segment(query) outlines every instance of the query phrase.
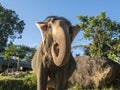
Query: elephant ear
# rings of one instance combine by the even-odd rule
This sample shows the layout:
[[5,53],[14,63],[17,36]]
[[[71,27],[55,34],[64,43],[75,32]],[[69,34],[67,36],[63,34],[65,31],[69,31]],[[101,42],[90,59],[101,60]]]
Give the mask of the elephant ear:
[[42,39],[43,43],[44,42],[45,36],[45,34],[47,30],[47,24],[44,22],[37,22],[35,23],[36,25],[39,29],[41,33]]
[[76,26],[72,26],[71,28],[73,33],[71,43],[72,43],[74,39],[80,30],[80,28]]

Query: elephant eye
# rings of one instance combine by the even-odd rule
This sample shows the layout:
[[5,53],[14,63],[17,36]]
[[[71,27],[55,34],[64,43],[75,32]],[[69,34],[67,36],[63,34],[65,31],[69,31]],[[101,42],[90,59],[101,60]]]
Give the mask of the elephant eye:
[[47,30],[52,30],[52,28],[50,24],[49,24],[47,28],[49,29]]

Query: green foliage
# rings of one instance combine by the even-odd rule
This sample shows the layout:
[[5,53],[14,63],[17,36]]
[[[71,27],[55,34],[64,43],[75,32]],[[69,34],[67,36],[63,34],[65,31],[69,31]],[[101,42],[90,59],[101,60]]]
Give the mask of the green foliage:
[[35,48],[31,48],[27,46],[23,45],[20,46],[21,51],[22,49],[25,55],[24,60],[30,62],[31,62],[33,56],[36,50]]
[[120,78],[120,74],[117,79],[116,79],[112,82],[111,83],[106,85],[102,87],[96,88],[98,87],[94,87],[86,86],[86,87],[81,85],[77,83],[73,84],[74,83],[69,82],[68,87],[69,85],[69,90],[120,90],[120,80],[119,76]]
[[4,59],[6,60],[10,59],[14,59],[15,58],[16,59],[17,58],[21,60],[23,59],[27,59],[27,62],[29,58],[29,62],[31,60],[36,50],[35,48],[31,48],[27,46],[23,45],[15,45],[11,44],[5,49],[4,54]]
[[11,59],[13,55],[14,56],[16,53],[16,47],[13,45],[11,45],[7,48],[6,49],[4,52],[4,59],[7,60]]
[[115,58],[120,58],[120,42],[119,44],[120,40],[120,23],[116,22],[117,21],[113,21],[108,17],[106,17],[106,13],[105,12],[101,12],[98,16],[94,17],[94,16],[89,17],[87,16],[78,16],[78,18],[80,21],[80,23],[76,26],[78,26],[84,31],[83,36],[84,34],[84,38],[91,40],[92,40],[92,44],[88,45],[88,48],[87,46],[85,52],[87,55],[94,56],[103,57],[101,56],[107,57],[113,60],[117,59]]
[[[20,67],[19,63],[21,59],[22,61],[24,58],[24,61],[31,61],[34,54],[36,50],[35,48],[31,48],[27,46],[23,45],[15,45],[11,44],[5,49],[4,54],[4,59],[7,60],[13,59],[18,60],[17,65],[17,70],[21,69],[20,68]],[[8,69],[9,67],[9,62],[8,64]]]
[[119,83],[118,81],[118,85],[112,85],[106,86],[99,88],[94,88],[82,87],[81,85],[77,84],[70,86],[69,90],[119,90],[120,88]]
[[24,85],[26,86],[27,90],[28,90],[29,87],[29,90],[36,90],[36,83],[37,85],[36,75],[32,73],[27,75],[23,78]]
[[5,48],[7,44],[9,38],[11,42],[16,38],[21,38],[21,35],[23,31],[25,23],[24,22],[24,21],[19,19],[17,13],[16,15],[15,11],[9,9],[5,9],[0,3],[0,53],[1,51],[2,53]]
[[0,90],[36,90],[36,78],[35,74],[31,73],[27,75],[23,78],[19,78],[5,77],[6,76],[2,77],[4,76],[0,76]]
[[[4,53],[4,60],[8,60],[8,63],[9,61],[12,57],[13,56],[14,56],[16,52],[15,53],[16,49],[14,45],[10,45],[8,49],[7,47]],[[9,68],[9,63],[8,64],[8,70]]]
[[[15,78],[8,76],[0,76],[0,90],[36,90],[37,84],[36,75],[34,73],[30,73],[26,75],[22,78]],[[119,90],[120,88],[119,83],[120,85],[120,80],[116,81],[114,81],[116,82],[110,85],[106,86],[105,86],[101,88],[92,88],[82,87],[81,85],[77,84],[73,84],[69,83],[69,90]]]
[[82,90],[83,89],[81,85],[77,84],[73,85],[72,83],[70,86],[69,84],[69,90]]

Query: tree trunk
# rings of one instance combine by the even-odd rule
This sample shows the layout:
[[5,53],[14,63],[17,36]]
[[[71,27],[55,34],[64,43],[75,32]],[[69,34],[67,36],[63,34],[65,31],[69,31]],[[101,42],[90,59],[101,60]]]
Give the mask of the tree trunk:
[[20,69],[20,59],[18,59],[17,66],[17,71],[21,70]]
[[8,58],[8,63],[7,74],[8,74],[10,64],[10,60]]

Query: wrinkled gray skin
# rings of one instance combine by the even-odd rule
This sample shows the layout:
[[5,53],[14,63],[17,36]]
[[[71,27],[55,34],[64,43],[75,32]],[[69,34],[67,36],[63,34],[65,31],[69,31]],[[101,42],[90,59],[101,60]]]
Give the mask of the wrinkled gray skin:
[[65,18],[53,16],[49,16],[44,22],[37,22],[36,24],[37,26],[40,30],[42,37],[42,41],[38,48],[38,49],[35,54],[32,60],[32,66],[33,70],[37,76],[37,90],[46,90],[48,87],[48,90],[67,90],[67,84],[68,80],[72,74],[76,66],[74,59],[70,51],[71,51],[71,44],[75,36],[76,36],[80,29],[74,26],[71,26],[71,23],[67,20]]

